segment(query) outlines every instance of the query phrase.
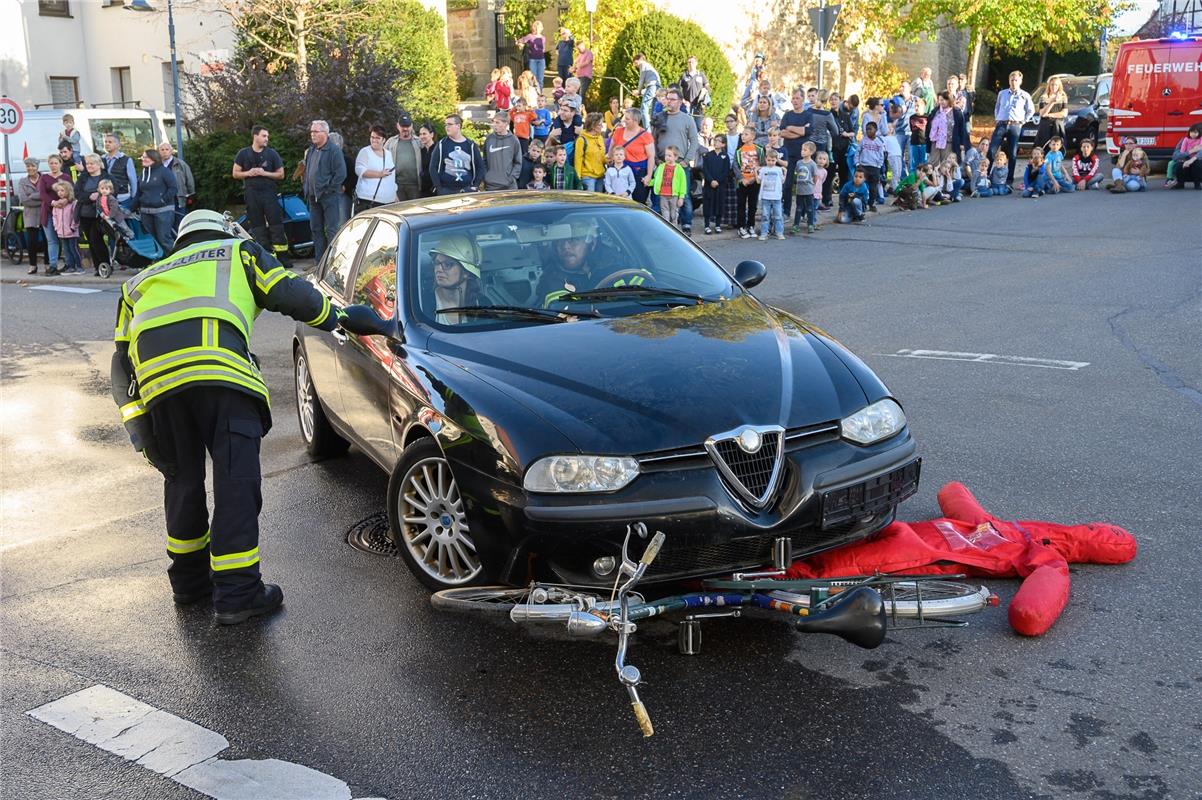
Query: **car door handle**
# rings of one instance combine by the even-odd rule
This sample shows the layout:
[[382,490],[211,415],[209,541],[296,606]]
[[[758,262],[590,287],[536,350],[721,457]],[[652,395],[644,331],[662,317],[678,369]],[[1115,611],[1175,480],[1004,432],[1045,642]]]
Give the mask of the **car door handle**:
[[334,339],[341,345],[345,345],[348,340],[347,334],[343,331],[339,329],[334,329],[331,333]]

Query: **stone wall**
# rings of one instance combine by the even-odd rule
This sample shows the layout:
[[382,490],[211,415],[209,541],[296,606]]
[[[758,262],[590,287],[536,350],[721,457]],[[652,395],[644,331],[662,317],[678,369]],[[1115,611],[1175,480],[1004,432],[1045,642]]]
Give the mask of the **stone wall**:
[[451,10],[446,13],[447,19],[448,41],[456,74],[460,76],[467,74],[474,76],[472,97],[482,96],[491,71],[495,66],[496,28],[495,23],[496,15],[488,10],[485,1],[481,0],[475,10]]

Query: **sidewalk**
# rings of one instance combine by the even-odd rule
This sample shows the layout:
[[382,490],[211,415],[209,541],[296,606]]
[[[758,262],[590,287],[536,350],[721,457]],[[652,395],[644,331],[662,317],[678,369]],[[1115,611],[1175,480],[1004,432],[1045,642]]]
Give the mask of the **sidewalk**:
[[[21,286],[57,286],[83,288],[97,290],[116,289],[126,280],[137,273],[132,270],[117,270],[107,279],[94,276],[91,270],[85,267],[85,274],[51,276],[45,274],[46,264],[39,263],[37,275],[26,274],[29,267],[27,261],[16,265],[4,254],[0,259],[0,284],[9,284]],[[292,267],[293,271],[301,275],[307,274],[316,265],[311,258],[295,259]]]

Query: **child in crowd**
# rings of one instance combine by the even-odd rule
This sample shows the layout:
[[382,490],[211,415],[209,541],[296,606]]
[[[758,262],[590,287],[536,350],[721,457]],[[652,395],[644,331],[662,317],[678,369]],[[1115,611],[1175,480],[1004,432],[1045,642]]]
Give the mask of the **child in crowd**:
[[949,153],[937,167],[943,183],[941,193],[944,199],[953,203],[960,202],[964,181],[955,155]]
[[125,211],[119,204],[114,194],[115,188],[111,180],[103,179],[98,182],[97,186],[99,197],[96,204],[97,210],[103,219],[113,228],[126,238],[134,238],[133,232],[125,221]]
[[528,151],[526,153],[522,163],[522,170],[519,176],[518,183],[519,186],[526,186],[533,178],[533,169],[535,165],[541,165],[546,166],[544,162],[544,146],[542,142],[536,138],[531,140]]
[[763,148],[755,143],[756,131],[753,126],[745,126],[741,134],[742,142],[736,152],[736,169],[739,174],[739,182],[736,190],[738,201],[736,212],[736,224],[741,238],[750,238],[755,224],[755,211],[758,205],[759,186],[755,179],[758,169],[764,158]]
[[[883,143],[888,166],[888,187],[890,191],[895,191],[900,181],[905,175],[901,145],[895,132],[895,125],[890,123],[887,127]],[[883,201],[886,192],[883,187],[880,195]]]
[[845,183],[841,188],[839,194],[839,214],[837,220],[841,222],[863,222],[865,215],[865,210],[870,200],[869,188],[865,182],[866,176],[862,168],[857,168],[853,174],[852,180]]
[[1042,148],[1035,147],[1031,150],[1027,166],[1024,172],[1023,183],[1023,197],[1037,199],[1049,190],[1049,178]]
[[655,169],[652,186],[654,192],[659,198],[659,212],[673,226],[679,227],[679,210],[683,207],[685,194],[688,189],[688,169],[682,165],[676,164],[680,154],[676,145],[669,145],[663,153],[663,160]]
[[1100,161],[1094,151],[1094,146],[1091,140],[1086,139],[1081,142],[1078,154],[1073,157],[1071,164],[1071,178],[1077,190],[1081,191],[1098,188],[1103,178],[1100,169]]
[[941,177],[937,176],[933,167],[928,164],[920,164],[916,171],[917,180],[916,187],[920,193],[921,201],[920,207],[925,208],[942,205],[942,190],[943,186]]
[[536,121],[532,130],[533,138],[544,144],[550,132],[550,127],[553,121],[553,116],[550,110],[546,108],[546,98],[540,91],[536,100],[537,108],[535,109]]
[[884,190],[880,187],[887,157],[892,168],[893,157],[890,153],[890,142],[897,151],[897,168],[900,172],[900,151],[896,143],[896,137],[892,135],[892,126],[888,126],[889,135],[881,137],[875,122],[870,122],[865,125],[864,138],[860,140],[857,156],[857,168],[864,170],[869,187],[869,204],[873,209],[878,202],[884,202]]
[[780,164],[787,164],[787,154],[782,139],[779,127],[774,127],[769,129],[767,141],[765,148],[766,153],[776,151]]
[[757,169],[757,181],[760,186],[759,200],[761,219],[759,241],[766,241],[770,230],[776,239],[785,239],[783,227],[783,189],[786,172],[779,164],[780,160],[778,153],[770,148],[765,151],[765,165]]
[[569,104],[575,113],[580,113],[582,104],[582,97],[579,93],[581,83],[580,78],[572,77],[567,79],[564,84],[564,93],[560,100],[561,103],[565,102]]
[[[606,167],[605,143],[603,133],[603,115],[598,112],[588,113],[584,121],[583,129],[577,138],[574,149],[574,165],[577,176],[586,191],[602,191]],[[576,79],[570,77],[569,84]]]
[[558,107],[559,102],[565,93],[564,80],[560,77],[557,76],[553,78],[552,85],[553,90],[552,95],[555,107]]
[[999,149],[990,169],[990,187],[992,196],[1011,195],[1012,191],[1008,181],[1008,158],[1004,150]]
[[921,98],[915,98],[915,113],[910,119],[910,169],[914,170],[918,166],[927,162],[928,155],[927,134],[927,119],[925,115],[925,101]]
[[892,204],[903,210],[917,210],[926,207],[922,198],[921,176],[926,170],[920,169],[909,173],[899,181]]
[[[818,151],[815,156],[816,173],[814,191],[812,196],[814,204],[817,210],[821,210],[822,193],[824,184],[829,174],[835,168],[830,163],[830,157],[826,151]],[[875,207],[870,198],[869,205],[870,209],[875,211]],[[815,229],[819,227],[816,222]],[[871,184],[867,184],[871,189]]]
[[989,171],[989,162],[985,157],[978,160],[977,174],[974,176],[972,197],[989,197],[993,196]]
[[702,158],[703,188],[704,230],[706,234],[721,233],[722,212],[725,206],[728,180],[733,168],[727,146],[727,137],[723,134],[718,134],[712,138],[712,149],[706,152]]
[[816,181],[818,169],[813,157],[816,150],[814,142],[804,142],[801,149],[801,157],[795,166],[794,191],[796,197],[793,224],[791,233],[796,234],[800,232],[800,225],[803,213],[807,221],[806,234],[812,234],[816,228],[817,216],[817,205],[814,201],[815,182],[821,187],[821,181]]
[[511,107],[511,103],[514,85],[514,81],[511,68],[507,66],[501,68],[501,73],[498,81],[496,85],[496,110],[508,112]]
[[1117,158],[1114,160],[1115,166],[1111,171],[1111,175],[1112,181],[1105,187],[1112,191],[1121,191],[1125,190],[1121,188],[1116,188],[1116,184],[1121,184],[1126,164],[1135,148],[1136,144],[1134,137],[1124,136],[1121,141],[1121,150]]
[[1186,184],[1192,181],[1195,190],[1202,189],[1202,166],[1199,162],[1199,158],[1202,154],[1202,121],[1191,125],[1176,146],[1167,167],[1164,189],[1184,189]]
[[527,153],[531,142],[533,125],[537,119],[536,113],[528,108],[526,100],[520,96],[513,99],[513,110],[510,116],[515,134],[519,140],[523,155]]
[[535,164],[532,169],[532,175],[531,179],[524,187],[530,190],[546,191],[550,188],[546,181],[546,167],[541,164]]
[[490,109],[496,110],[497,85],[500,79],[501,71],[499,68],[493,68],[490,73],[489,80],[486,85],[485,90],[485,97]]
[[1047,143],[1048,150],[1045,154],[1045,162],[1047,166],[1049,189],[1052,193],[1059,193],[1060,191],[1071,192],[1075,190],[1075,185],[1069,178],[1064,160],[1064,154],[1062,150],[1063,142],[1061,136],[1053,136]]
[[547,171],[547,180],[551,188],[557,190],[573,190],[581,188],[573,167],[568,161],[567,149],[563,146],[558,145],[547,150],[545,156],[551,158],[552,162]]
[[72,151],[78,158],[81,153],[81,134],[75,127],[75,121],[72,114],[68,113],[62,116],[63,130],[59,133],[58,142],[67,141],[71,143],[72,147]]
[[[52,204],[52,223],[64,254],[65,264],[63,273],[83,273],[81,254],[78,246],[79,232],[79,225],[76,214],[76,202],[74,198],[74,188],[69,182],[60,180],[51,187],[59,199]],[[52,264],[47,270],[47,274],[57,274]]]
[[969,147],[964,154],[964,167],[962,171],[966,180],[968,185],[972,185],[980,173],[979,163],[983,160],[987,160],[988,147],[989,141],[989,137],[982,137],[976,147]]
[[1145,152],[1140,148],[1136,147],[1131,150],[1130,155],[1124,164],[1122,179],[1113,186],[1110,190],[1117,193],[1126,192],[1141,192],[1147,190],[1146,181],[1149,170],[1149,163]]
[[606,170],[604,178],[604,187],[606,192],[613,195],[630,198],[637,185],[633,170],[625,164],[625,148],[617,146],[610,151],[611,164]]

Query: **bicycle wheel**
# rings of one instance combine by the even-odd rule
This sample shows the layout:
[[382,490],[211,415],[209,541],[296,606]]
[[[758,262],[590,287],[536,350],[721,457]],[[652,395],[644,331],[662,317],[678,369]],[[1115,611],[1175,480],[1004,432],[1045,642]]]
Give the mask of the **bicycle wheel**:
[[442,590],[431,595],[431,603],[434,608],[444,611],[494,617],[507,617],[515,605],[526,602],[529,592],[529,588],[518,588],[502,586],[475,586],[473,587],[458,587]]
[[[986,587],[944,580],[928,580],[889,582],[872,586],[881,594],[887,615],[905,618],[918,618],[921,606],[921,615],[925,618],[953,617],[979,611],[990,604],[991,593]],[[809,607],[810,595],[783,591],[772,591],[771,597]]]

